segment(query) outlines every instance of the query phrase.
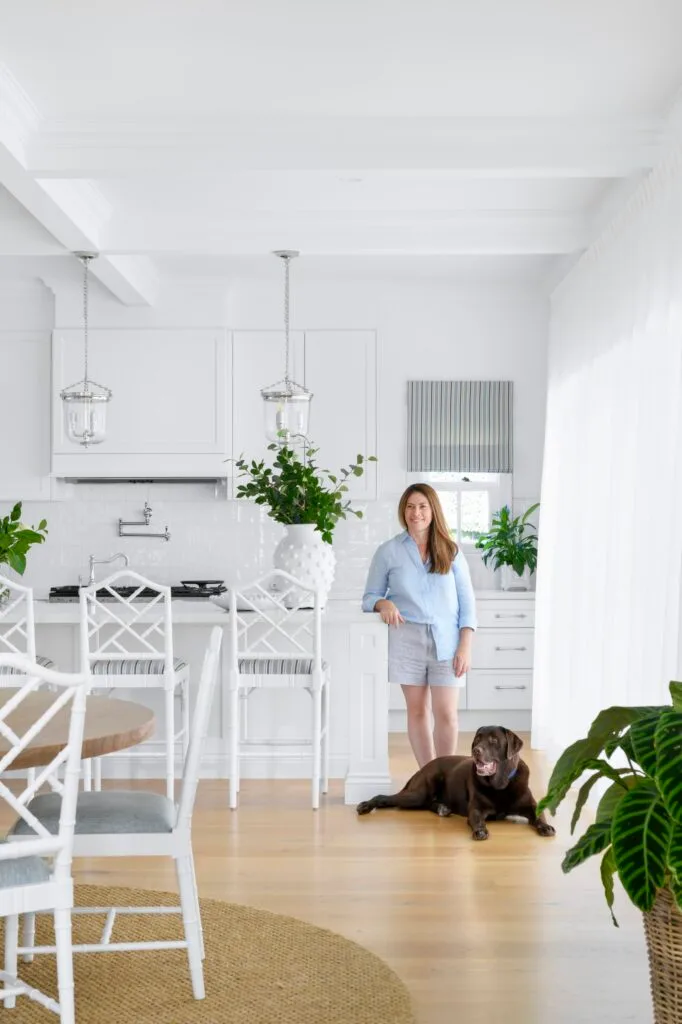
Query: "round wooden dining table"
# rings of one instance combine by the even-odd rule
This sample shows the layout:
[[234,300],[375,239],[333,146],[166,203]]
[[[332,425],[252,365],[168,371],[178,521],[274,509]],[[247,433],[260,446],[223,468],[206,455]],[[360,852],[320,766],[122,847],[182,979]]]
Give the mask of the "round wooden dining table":
[[[139,744],[153,734],[155,722],[154,711],[141,704],[116,698],[89,695],[87,699],[82,750],[82,760],[100,756]],[[11,770],[47,765],[67,744],[70,719],[70,707],[59,710],[34,739],[11,763]],[[38,691],[28,695],[6,719],[8,726],[21,737],[55,701],[55,694],[49,691]],[[0,687],[0,709],[16,693],[16,689]],[[0,734],[0,760],[12,747],[10,741]]]

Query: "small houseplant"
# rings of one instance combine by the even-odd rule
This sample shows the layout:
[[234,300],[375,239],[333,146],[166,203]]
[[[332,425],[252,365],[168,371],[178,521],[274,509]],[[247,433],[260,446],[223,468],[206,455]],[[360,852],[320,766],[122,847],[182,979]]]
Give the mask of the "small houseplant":
[[485,565],[492,559],[494,570],[502,569],[502,589],[512,589],[515,585],[520,589],[528,589],[520,583],[522,578],[535,571],[537,564],[537,540],[536,527],[528,520],[539,507],[539,502],[528,508],[523,514],[513,518],[509,506],[505,505],[493,515],[491,529],[476,539],[475,547],[483,552],[482,558]]
[[[682,1020],[682,682],[670,682],[671,706],[611,707],[600,712],[585,737],[576,741],[562,753],[552,772],[546,795],[539,802],[538,813],[545,808],[553,814],[572,786],[586,772],[592,772],[579,789],[570,828],[573,832],[594,786],[604,779],[610,783],[598,803],[595,820],[565,856],[561,866],[565,874],[594,855],[601,855],[601,878],[614,925],[614,875],[618,876],[630,901],[643,912],[656,1024],[667,1024]],[[626,766],[613,766],[609,760],[615,753]]]
[[24,574],[26,567],[26,556],[30,547],[36,544],[43,543],[47,534],[47,522],[43,518],[37,527],[28,527],[21,522],[22,502],[17,502],[8,515],[0,519],[0,564],[7,564],[20,575]]
[[247,462],[243,456],[236,460],[236,467],[248,480],[237,487],[236,496],[249,499],[266,508],[271,519],[288,527],[286,533],[275,549],[273,560],[276,568],[283,569],[321,592],[323,604],[334,579],[335,558],[332,546],[333,532],[340,519],[346,519],[348,513],[362,519],[362,512],[352,508],[347,495],[349,477],[363,475],[365,462],[377,460],[374,456],[364,457],[358,454],[354,463],[334,474],[318,467],[316,459],[318,449],[309,445],[306,440],[301,454],[288,445],[269,444],[268,450],[277,453],[272,466],[266,465],[264,460]]

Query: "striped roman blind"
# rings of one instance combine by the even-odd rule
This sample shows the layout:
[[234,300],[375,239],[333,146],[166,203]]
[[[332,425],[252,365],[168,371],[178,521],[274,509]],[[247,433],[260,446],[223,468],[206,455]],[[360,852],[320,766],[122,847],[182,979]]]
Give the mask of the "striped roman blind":
[[414,472],[488,472],[509,473],[513,472],[513,381],[408,381],[408,413],[407,470]]

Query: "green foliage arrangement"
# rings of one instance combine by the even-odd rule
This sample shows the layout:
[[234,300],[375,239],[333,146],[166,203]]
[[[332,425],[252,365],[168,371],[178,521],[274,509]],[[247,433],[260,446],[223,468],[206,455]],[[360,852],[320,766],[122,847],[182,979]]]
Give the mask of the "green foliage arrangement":
[[0,519],[0,564],[7,564],[21,576],[26,570],[26,555],[30,547],[35,544],[43,543],[47,534],[47,521],[42,519],[37,528],[25,526],[21,521],[22,502],[17,502],[12,509],[10,514]]
[[349,499],[343,499],[348,490],[346,482],[351,475],[359,477],[364,473],[364,462],[377,461],[374,456],[364,457],[358,453],[355,462],[335,475],[324,469],[318,469],[315,459],[318,449],[307,445],[301,457],[293,448],[272,443],[267,450],[278,452],[272,466],[267,466],[263,460],[247,462],[242,455],[235,463],[241,476],[248,475],[248,482],[237,487],[237,497],[247,498],[267,507],[269,516],[277,522],[287,525],[296,524],[315,524],[324,541],[331,544],[333,531],[339,519],[345,519],[348,512],[362,519],[362,512],[351,508]]
[[482,559],[487,566],[489,560],[493,558],[493,568],[498,570],[501,566],[508,565],[520,576],[527,567],[531,572],[535,571],[537,564],[537,542],[536,527],[528,521],[530,517],[539,507],[539,502],[528,508],[522,515],[512,518],[510,507],[505,505],[493,515],[491,529],[476,540],[475,547],[483,552]]
[[[644,912],[651,910],[658,890],[667,887],[672,893],[677,907],[682,911],[682,683],[673,681],[669,687],[673,705],[630,707],[613,706],[600,712],[592,724],[587,736],[576,741],[562,753],[551,775],[547,793],[538,804],[538,813],[547,808],[553,815],[573,784],[588,770],[592,773],[579,790],[571,824],[572,834],[594,785],[603,779],[612,782],[599,801],[595,821],[564,857],[561,870],[567,873],[592,856],[601,854],[601,878],[613,923],[618,925],[613,913],[615,873],[619,877],[625,891],[634,905]],[[614,767],[609,760],[618,750],[621,761],[627,760],[627,767]]]

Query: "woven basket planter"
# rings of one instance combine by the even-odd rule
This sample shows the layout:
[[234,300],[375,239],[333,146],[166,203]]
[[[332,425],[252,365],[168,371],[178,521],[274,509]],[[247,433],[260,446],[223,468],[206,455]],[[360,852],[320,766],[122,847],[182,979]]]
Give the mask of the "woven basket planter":
[[649,961],[651,990],[654,1008],[654,1024],[680,1024],[682,1020],[682,911],[677,907],[670,889],[660,889],[652,910],[643,914]]

